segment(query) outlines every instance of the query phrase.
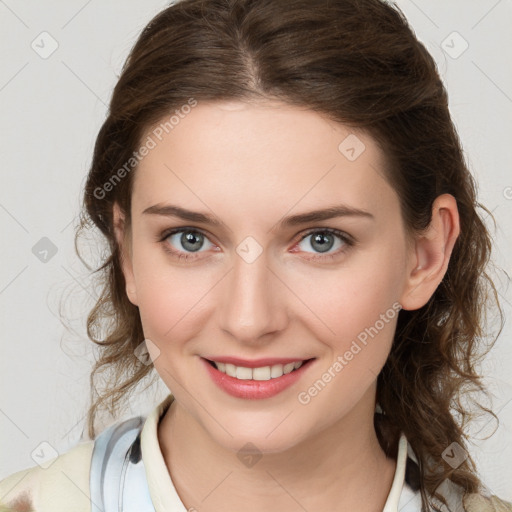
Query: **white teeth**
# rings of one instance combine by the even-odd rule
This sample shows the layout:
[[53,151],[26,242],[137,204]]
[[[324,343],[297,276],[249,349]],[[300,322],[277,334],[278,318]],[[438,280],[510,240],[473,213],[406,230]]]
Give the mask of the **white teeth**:
[[273,365],[271,368],[271,378],[276,378],[282,376],[284,372],[283,371],[283,365],[281,364],[276,364],[278,365]]
[[[225,365],[225,372],[227,375],[232,377],[236,377],[236,369],[235,365],[227,363]],[[219,368],[218,368],[219,370],[221,369]]]
[[281,377],[282,375],[287,374],[301,367],[304,361],[299,361],[288,363],[284,365],[280,364],[269,366],[254,368],[241,367],[228,363],[214,362],[218,370],[232,377],[242,380],[258,380],[263,381]]
[[253,368],[252,371],[252,378],[255,380],[270,380],[271,376],[271,373],[270,366],[266,366],[266,367]]
[[239,379],[244,380],[248,380],[252,379],[252,370],[251,368],[241,367],[236,367],[236,378]]
[[288,374],[289,373],[295,368],[294,363],[289,363],[285,365],[284,366],[284,374]]

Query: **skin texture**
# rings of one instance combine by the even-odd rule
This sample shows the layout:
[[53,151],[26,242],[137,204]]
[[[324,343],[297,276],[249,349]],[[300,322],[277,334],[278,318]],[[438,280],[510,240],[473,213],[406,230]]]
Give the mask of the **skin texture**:
[[[310,510],[381,511],[391,487],[396,462],[386,458],[378,443],[373,425],[377,376],[390,352],[397,316],[389,320],[308,404],[298,402],[298,393],[306,390],[346,352],[360,333],[371,326],[397,302],[405,309],[418,309],[426,303],[444,276],[459,227],[455,198],[446,194],[436,198],[430,229],[413,240],[406,238],[397,194],[384,178],[384,155],[372,138],[311,111],[278,102],[238,103],[200,103],[142,159],[135,174],[129,230],[117,205],[113,206],[116,235],[124,251],[123,269],[129,300],[138,307],[156,370],[176,398],[160,423],[158,434],[162,451],[173,482],[185,506],[202,511]],[[212,382],[199,356],[227,355],[250,359],[272,357],[317,358],[296,384],[276,396],[256,401],[230,397]],[[346,216],[279,229],[277,224],[283,217],[342,204],[372,213],[373,218]],[[213,215],[226,224],[221,227],[141,212],[153,205],[171,204]],[[165,230],[180,227],[197,229],[206,236],[195,253],[180,243],[181,233],[159,241]],[[311,236],[300,238],[313,229],[338,229],[356,239],[352,247],[329,233],[324,254]],[[366,145],[360,156],[351,162],[337,147],[351,133]],[[250,235],[263,251],[251,264],[237,254],[237,247]],[[249,441],[263,457],[255,464],[247,468],[236,454]],[[165,246],[192,257],[188,262],[171,256]]]

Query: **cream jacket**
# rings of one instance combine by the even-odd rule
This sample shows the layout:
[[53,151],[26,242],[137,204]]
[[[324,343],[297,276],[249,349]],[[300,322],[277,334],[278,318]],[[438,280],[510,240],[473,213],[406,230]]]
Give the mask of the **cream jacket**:
[[[86,441],[78,444],[67,452],[44,464],[45,468],[37,466],[14,473],[0,481],[0,512],[23,512],[33,511],[42,512],[91,512],[90,471],[94,441]],[[169,475],[158,441],[157,429],[159,421],[170,405],[174,397],[170,395],[145,418],[140,437],[140,446],[149,492],[155,512],[189,512],[181,500]],[[399,443],[396,471],[383,512],[421,512],[421,500],[419,491],[414,491],[405,480],[407,458],[416,459],[403,433]],[[486,498],[479,495],[469,495],[462,500],[454,486],[449,491],[447,500],[451,507],[446,511],[487,512],[512,512],[512,505],[500,500],[496,497]]]

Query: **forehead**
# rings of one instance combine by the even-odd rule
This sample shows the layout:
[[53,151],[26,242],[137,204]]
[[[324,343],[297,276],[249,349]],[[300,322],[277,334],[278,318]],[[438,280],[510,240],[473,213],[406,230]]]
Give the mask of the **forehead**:
[[155,203],[180,200],[190,208],[219,210],[231,206],[238,214],[262,212],[263,208],[282,214],[296,205],[298,212],[311,207],[344,203],[355,207],[376,210],[397,204],[397,197],[384,177],[384,155],[374,140],[366,133],[352,129],[311,110],[278,102],[234,102],[199,102],[185,114],[174,116],[173,123],[169,122],[172,115],[167,115],[144,133],[143,142],[152,147],[135,170],[132,206],[135,214]]

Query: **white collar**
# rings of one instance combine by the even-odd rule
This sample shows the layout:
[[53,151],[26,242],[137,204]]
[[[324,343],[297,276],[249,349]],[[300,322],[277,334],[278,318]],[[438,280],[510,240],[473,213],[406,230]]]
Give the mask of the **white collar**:
[[[174,399],[173,395],[169,394],[146,418],[141,435],[141,449],[150,493],[156,512],[187,512],[186,508],[179,497],[170,476],[161,451],[158,439],[158,424],[161,417],[166,411]],[[405,473],[408,454],[408,443],[406,436],[402,433],[398,442],[397,464],[391,488],[382,512],[404,512],[421,510],[421,501],[418,493],[414,492],[405,482]]]
[[396,469],[394,477],[390,491],[382,512],[405,512],[421,510],[421,498],[420,494],[412,490],[405,481],[405,474],[408,455],[417,462],[416,458],[409,445],[405,434],[402,432],[399,438]]

